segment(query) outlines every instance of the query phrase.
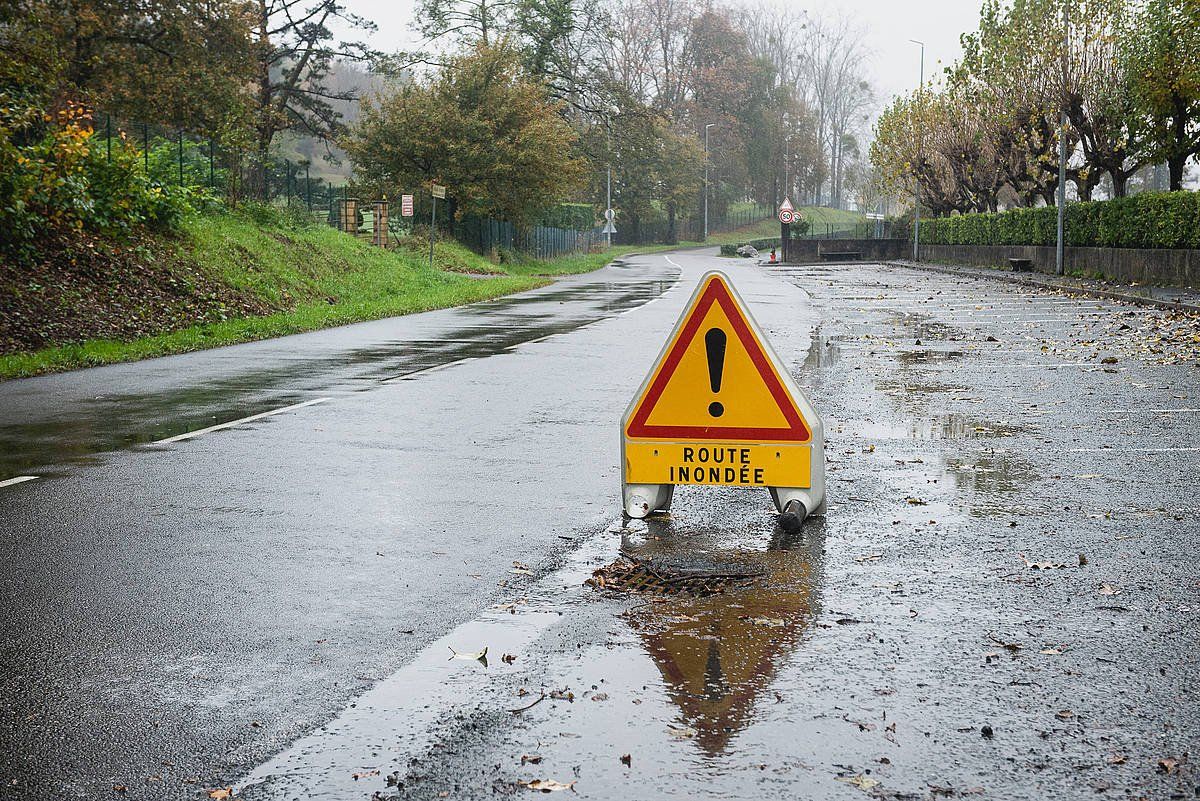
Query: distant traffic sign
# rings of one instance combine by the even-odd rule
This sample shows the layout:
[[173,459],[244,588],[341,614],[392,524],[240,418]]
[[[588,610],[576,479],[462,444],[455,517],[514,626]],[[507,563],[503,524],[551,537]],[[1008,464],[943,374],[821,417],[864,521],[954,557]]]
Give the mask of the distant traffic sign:
[[446,199],[446,187],[442,185],[432,184],[431,187],[431,193],[434,198],[442,199]]
[[410,194],[404,194],[402,196],[401,217],[412,217],[414,214],[414,196]]
[[778,212],[778,218],[780,222],[789,224],[795,221],[795,213],[790,210],[783,209]]
[[823,435],[819,418],[772,349],[722,272],[705,274],[654,367],[626,412],[622,425],[624,499],[627,513],[636,518],[670,506],[674,484],[702,484],[769,488],[781,513],[788,501],[800,500],[808,514],[821,510],[824,503]]

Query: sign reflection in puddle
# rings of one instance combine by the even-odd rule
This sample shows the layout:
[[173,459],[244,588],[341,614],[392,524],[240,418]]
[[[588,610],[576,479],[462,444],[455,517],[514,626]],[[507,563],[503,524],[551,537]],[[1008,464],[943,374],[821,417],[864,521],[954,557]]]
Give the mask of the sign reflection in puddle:
[[681,595],[655,596],[622,614],[661,674],[669,699],[681,710],[682,736],[693,737],[704,753],[714,757],[728,750],[732,738],[752,723],[756,702],[768,695],[778,666],[795,650],[818,612],[820,575],[821,533],[819,524],[807,525],[804,535],[787,541],[780,532],[767,551],[746,551],[703,548],[704,535],[682,535],[672,530],[671,521],[650,519],[643,537],[624,533],[622,552],[638,559],[652,559],[656,565],[684,570],[713,571],[753,570],[763,575],[754,585],[704,597]]

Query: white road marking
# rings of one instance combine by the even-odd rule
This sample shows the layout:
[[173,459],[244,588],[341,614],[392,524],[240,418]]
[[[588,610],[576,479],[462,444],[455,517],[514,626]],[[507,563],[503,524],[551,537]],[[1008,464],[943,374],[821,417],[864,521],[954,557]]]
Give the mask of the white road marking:
[[1137,409],[1132,408],[1128,409],[1112,409],[1100,410],[1096,413],[1103,414],[1142,413],[1155,413],[1159,414],[1178,413],[1195,413],[1200,412],[1200,408],[1153,408],[1149,409],[1139,408]]
[[675,262],[671,257],[664,255],[664,258],[667,262],[680,269],[683,269],[682,266]]
[[1075,453],[1085,453],[1118,452],[1127,453],[1131,452],[1144,453],[1164,453],[1200,451],[1200,447],[1147,448],[1132,448],[1121,446],[1115,446],[1107,448],[1089,448],[1071,449],[1066,452]]
[[280,414],[289,411],[329,401],[332,398],[324,397],[314,399],[246,417],[159,440],[151,443],[155,445],[162,444],[169,444],[193,438],[205,434],[237,426],[245,423]]
[[471,357],[464,358],[399,375],[379,382],[385,384],[412,378],[416,376],[430,373],[442,370],[460,364],[476,360],[478,357]]
[[0,487],[6,487],[30,481],[37,479],[40,476],[32,475],[23,475],[0,481]]

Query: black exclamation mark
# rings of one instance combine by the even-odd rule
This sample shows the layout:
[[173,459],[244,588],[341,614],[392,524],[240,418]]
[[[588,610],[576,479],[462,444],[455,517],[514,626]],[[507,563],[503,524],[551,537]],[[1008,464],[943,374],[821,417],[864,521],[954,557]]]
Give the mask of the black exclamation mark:
[[[726,333],[720,328],[710,328],[705,335],[705,341],[711,390],[714,394],[720,392],[726,346]],[[713,401],[707,409],[712,417],[720,417],[725,410],[721,402]]]

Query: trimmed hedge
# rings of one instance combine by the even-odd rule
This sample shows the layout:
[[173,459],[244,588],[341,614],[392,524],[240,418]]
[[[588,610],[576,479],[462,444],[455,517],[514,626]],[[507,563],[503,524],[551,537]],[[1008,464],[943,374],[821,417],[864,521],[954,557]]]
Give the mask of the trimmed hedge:
[[[1176,191],[1163,193],[1146,193],[1105,201],[1074,203],[1067,206],[1065,221],[1067,246],[1087,247],[1200,249],[1200,192]],[[931,244],[964,245],[1024,245],[1053,246],[1057,241],[1057,211],[1055,207],[1018,208],[998,213],[971,214],[931,219],[922,224],[922,239]]]

